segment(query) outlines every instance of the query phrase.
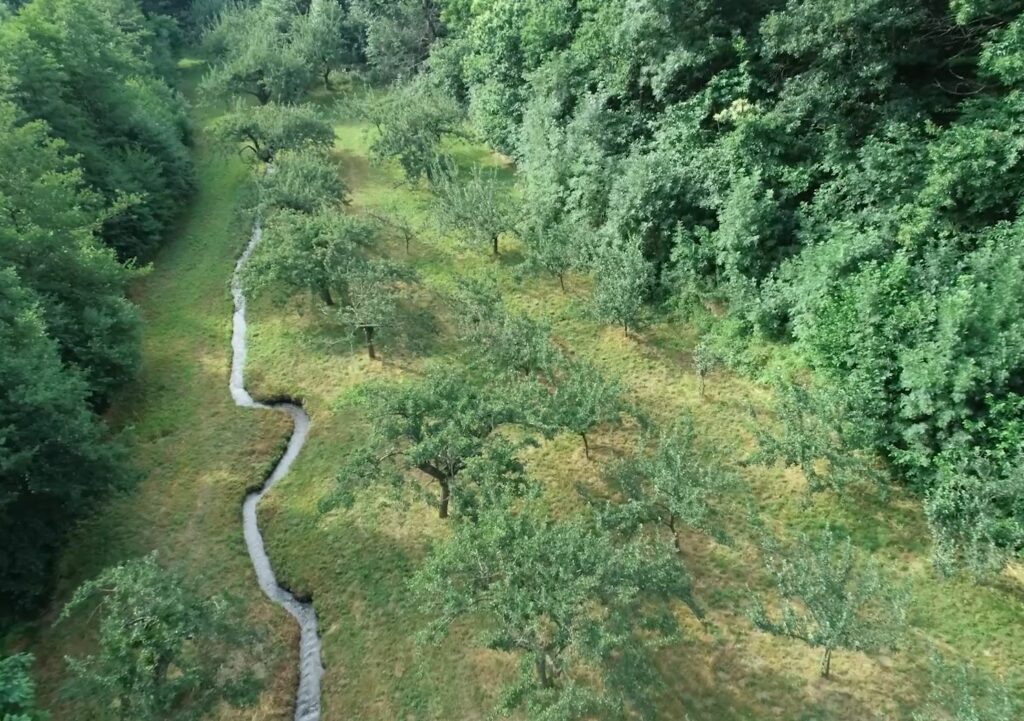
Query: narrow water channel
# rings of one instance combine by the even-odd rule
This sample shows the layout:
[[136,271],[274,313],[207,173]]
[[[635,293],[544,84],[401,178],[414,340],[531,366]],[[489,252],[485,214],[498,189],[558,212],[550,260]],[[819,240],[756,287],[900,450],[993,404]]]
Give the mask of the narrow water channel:
[[257,521],[257,506],[265,494],[285,475],[300,452],[308,436],[310,425],[309,417],[300,406],[289,403],[266,404],[255,401],[246,389],[244,383],[244,372],[247,350],[246,300],[241,284],[241,271],[261,239],[261,225],[257,222],[245,250],[236,263],[231,285],[234,305],[232,341],[232,360],[229,388],[236,405],[246,408],[271,410],[288,414],[292,419],[294,428],[285,452],[260,490],[251,493],[245,498],[243,506],[243,523],[245,542],[260,586],[266,596],[286,610],[298,623],[300,629],[299,680],[294,717],[295,721],[320,721],[320,690],[323,671],[315,611],[311,603],[302,602],[279,585],[266,552]]

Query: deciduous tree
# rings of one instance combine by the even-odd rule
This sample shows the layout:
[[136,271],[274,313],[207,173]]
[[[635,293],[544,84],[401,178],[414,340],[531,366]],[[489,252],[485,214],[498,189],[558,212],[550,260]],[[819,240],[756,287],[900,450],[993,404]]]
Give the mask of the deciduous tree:
[[545,323],[537,321],[526,314],[509,310],[502,300],[496,288],[469,281],[462,284],[454,301],[460,323],[460,335],[468,350],[468,356],[485,371],[497,375],[511,373],[527,376],[551,377],[561,356],[551,339],[551,329]]
[[435,173],[433,188],[435,195],[435,211],[442,227],[458,234],[471,244],[488,244],[496,258],[499,254],[499,241],[502,235],[515,232],[518,221],[518,209],[508,187],[498,179],[497,170],[487,170],[475,165],[468,178],[462,178],[453,170]]
[[61,362],[57,345],[48,333],[38,304],[10,269],[0,269],[0,346],[6,350],[0,354],[0,543],[6,551],[0,555],[0,618],[31,610],[49,588],[51,566],[71,525],[112,487],[122,486],[129,477],[120,448],[108,442],[106,429],[88,407],[89,389],[81,373]]
[[323,152],[330,148],[335,138],[333,128],[314,107],[307,105],[287,105],[269,103],[258,107],[249,107],[238,103],[233,111],[213,121],[208,128],[210,133],[226,150],[237,151],[244,156],[247,152],[251,158],[266,163],[272,162],[279,151],[313,149]]
[[90,398],[98,406],[105,405],[113,391],[134,375],[139,363],[137,312],[124,296],[134,272],[118,263],[113,251],[103,247],[95,231],[111,211],[102,209],[102,200],[86,186],[84,175],[63,142],[52,139],[44,122],[19,122],[15,106],[0,102],[0,266],[15,268],[22,284],[35,291],[47,334],[57,342],[62,360],[84,374]]
[[276,213],[268,219],[263,230],[264,236],[252,255],[244,270],[245,285],[251,292],[282,291],[290,293],[308,291],[328,307],[334,306],[347,293],[347,282],[353,267],[362,263],[359,253],[373,242],[374,227],[359,218],[331,210],[310,214],[289,210]]
[[346,201],[347,188],[339,175],[338,168],[320,151],[307,149],[280,152],[272,169],[267,169],[259,179],[259,199],[261,211],[268,216],[281,209],[306,214],[329,213],[340,213],[339,207]]
[[431,44],[443,34],[443,24],[440,18],[442,5],[434,0],[351,0],[351,17],[365,28],[365,53],[370,66],[379,78],[387,81],[415,76],[428,56]]
[[515,513],[505,509],[483,514],[478,523],[458,525],[450,539],[438,545],[411,583],[419,599],[435,616],[425,635],[432,640],[445,635],[459,619],[482,614],[488,619],[475,641],[489,648],[515,653],[520,659],[517,675],[504,690],[497,710],[504,715],[522,707],[528,718],[575,719],[598,713],[650,712],[655,678],[648,652],[676,634],[676,625],[670,607],[674,600],[689,601],[689,580],[666,547],[639,538],[619,543],[585,518],[555,521],[533,503]]
[[101,718],[122,721],[188,720],[201,718],[223,701],[236,706],[251,703],[255,694],[254,676],[247,664],[232,662],[232,657],[253,641],[245,623],[235,616],[223,598],[202,599],[191,594],[174,572],[161,567],[153,555],[110,568],[81,586],[63,609],[59,621],[84,611],[98,596],[99,604],[94,612],[99,622],[97,651],[89,656],[66,658],[73,678],[68,689]]
[[627,335],[630,328],[636,326],[641,316],[643,306],[653,282],[653,266],[644,258],[639,242],[630,240],[619,243],[607,244],[598,250],[594,263],[595,283],[593,300],[595,314],[601,320],[620,326]]
[[1024,498],[1022,472],[1024,456],[1011,445],[1004,448],[1005,458],[979,447],[972,452],[941,457],[935,483],[926,493],[924,506],[933,537],[933,558],[938,569],[947,574],[965,569],[979,579],[989,578],[1001,572],[1016,555],[1024,540]]
[[699,444],[692,419],[685,414],[655,435],[652,441],[642,443],[636,454],[620,463],[612,470],[611,479],[627,500],[615,510],[636,522],[656,521],[670,530],[677,553],[680,549],[678,532],[681,526],[702,531],[716,538],[722,538],[722,519],[719,514],[721,495],[733,485],[733,479],[716,455]]
[[924,703],[911,713],[911,721],[1015,721],[1024,710],[1019,699],[1005,683],[976,666],[956,664],[936,654],[931,658],[931,688]]
[[837,650],[872,652],[894,647],[902,632],[902,622],[905,615],[905,594],[872,563],[859,558],[850,540],[840,538],[830,527],[815,535],[801,534],[793,546],[786,549],[769,539],[763,549],[765,565],[783,599],[778,613],[772,613],[759,599],[752,612],[752,619],[758,627],[771,633],[801,640],[813,647],[821,649],[820,675],[829,678],[833,652]]
[[0,718],[4,721],[44,721],[49,717],[37,710],[36,703],[35,683],[30,674],[33,656],[27,652],[0,658]]
[[[438,487],[438,516],[443,519],[448,517],[454,491],[457,505],[461,480],[474,478],[462,475],[474,458],[488,455],[491,444],[503,442],[494,435],[499,426],[516,420],[518,412],[515,403],[475,381],[468,373],[449,367],[434,367],[422,378],[412,382],[371,384],[363,392],[362,403],[373,423],[373,439],[369,448],[354,457],[339,476],[339,482],[350,488],[387,479],[400,486],[405,486],[409,480],[408,471],[417,470],[432,480]],[[492,474],[475,480],[509,479],[513,476]],[[346,490],[345,497],[350,497],[351,490]]]
[[[102,205],[119,210],[115,213],[96,212],[93,220],[106,243],[117,250],[122,259],[150,257],[164,238],[193,190],[193,168],[188,150],[189,126],[183,99],[169,84],[166,68],[157,68],[157,58],[170,52],[141,11],[138,3],[127,0],[34,0],[23,5],[14,17],[0,25],[1,96],[18,106],[17,123],[28,120],[44,121],[52,138],[61,140],[69,158],[75,157],[87,184],[102,197]],[[31,173],[33,165],[15,166],[6,172],[22,167]]]
[[548,431],[565,430],[578,436],[582,440],[586,458],[590,458],[589,432],[605,424],[618,422],[628,407],[622,398],[623,390],[619,382],[609,378],[590,362],[583,360],[571,360],[564,363],[556,374],[553,386],[548,392],[541,392],[537,414],[537,423]]
[[524,241],[528,251],[528,261],[533,267],[556,277],[563,292],[565,291],[565,276],[573,269],[579,265],[579,253],[576,232],[566,220],[543,225],[536,219],[531,219],[523,235]]
[[312,0],[306,13],[297,19],[294,31],[303,53],[314,66],[323,83],[325,91],[331,89],[331,73],[349,66],[353,66],[360,60],[362,53],[360,33],[354,23],[350,20],[345,3],[339,0]]
[[368,355],[371,360],[376,358],[375,344],[382,330],[393,327],[397,319],[397,305],[402,293],[402,284],[410,275],[394,264],[377,259],[372,259],[362,263],[354,262],[345,277],[345,302],[338,315],[344,324],[363,334]]
[[758,420],[755,430],[760,448],[751,461],[769,464],[780,462],[785,465],[798,467],[802,471],[811,493],[829,489],[842,493],[848,484],[859,477],[871,477],[871,468],[856,452],[856,444],[849,441],[857,437],[835,395],[791,380],[782,379],[775,383],[775,428]]
[[455,100],[422,76],[412,80],[394,85],[385,92],[367,95],[357,106],[357,111],[376,131],[370,142],[370,151],[373,158],[379,162],[391,159],[397,160],[410,184],[425,178],[433,180],[446,169],[438,164],[442,141],[464,137],[464,114]]
[[699,384],[699,396],[703,399],[705,390],[706,378],[714,369],[718,363],[718,358],[705,341],[701,341],[695,348],[693,354],[693,367],[698,376]]
[[232,3],[224,6],[204,38],[207,47],[217,58],[202,82],[201,89],[207,97],[216,100],[231,98],[254,98],[261,106],[273,102],[285,104],[300,102],[314,78],[314,69],[301,36],[293,30],[299,14],[296,2]]

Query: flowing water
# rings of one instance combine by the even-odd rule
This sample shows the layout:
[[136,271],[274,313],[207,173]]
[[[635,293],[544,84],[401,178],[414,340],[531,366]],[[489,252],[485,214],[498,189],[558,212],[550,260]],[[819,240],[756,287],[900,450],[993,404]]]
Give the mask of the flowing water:
[[243,524],[245,541],[260,586],[266,596],[286,610],[297,622],[300,629],[299,680],[294,717],[295,721],[320,721],[320,688],[323,671],[316,616],[312,603],[302,602],[278,583],[267,555],[257,521],[257,505],[266,493],[286,474],[303,447],[309,433],[310,419],[302,407],[289,403],[266,404],[255,401],[244,387],[244,370],[247,350],[246,329],[246,301],[241,285],[240,272],[263,235],[257,221],[249,242],[236,264],[232,281],[232,293],[234,301],[232,344],[233,352],[229,388],[237,406],[254,409],[265,409],[286,413],[292,418],[294,427],[286,451],[260,490],[249,494],[243,503]]

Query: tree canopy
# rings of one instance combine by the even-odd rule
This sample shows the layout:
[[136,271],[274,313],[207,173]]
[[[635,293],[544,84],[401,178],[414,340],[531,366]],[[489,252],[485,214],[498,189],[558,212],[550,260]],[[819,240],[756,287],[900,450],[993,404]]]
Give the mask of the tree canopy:
[[8,78],[1,84],[18,109],[17,120],[44,120],[52,136],[65,142],[69,156],[76,156],[86,182],[101,195],[103,205],[118,211],[100,215],[102,238],[124,258],[149,257],[159,245],[184,202],[190,195],[193,183],[191,161],[185,145],[189,136],[183,101],[168,83],[169,68],[156,66],[164,42],[134,0],[97,0],[83,3],[72,0],[34,0],[22,6],[14,17],[0,24],[0,67]]
[[[505,442],[495,433],[501,425],[517,421],[520,416],[514,399],[500,393],[495,394],[465,371],[455,372],[450,368],[433,367],[423,378],[412,382],[371,384],[362,393],[362,403],[373,423],[373,435],[369,446],[355,454],[339,475],[338,483],[345,487],[344,498],[350,498],[355,486],[377,484],[389,478],[395,485],[404,486],[410,481],[409,472],[415,470],[427,477],[438,488],[437,505],[439,518],[448,518],[453,494],[457,508],[463,504],[460,495],[466,481],[466,494],[478,494],[475,484],[481,481],[510,482],[515,492],[521,481],[517,474],[466,473],[473,460],[492,455],[494,443],[502,446]],[[474,507],[478,501],[470,496],[465,502]],[[508,464],[514,460],[505,454]]]
[[201,89],[212,99],[251,98],[261,105],[271,103],[291,104],[301,101],[305,92],[315,77],[316,70],[308,55],[316,49],[313,45],[314,38],[295,30],[299,15],[297,1],[282,0],[282,2],[226,3],[217,15],[214,25],[204,34],[204,43],[217,60],[203,80]]
[[35,684],[30,674],[30,669],[33,659],[31,654],[22,653],[6,657],[0,658],[0,717],[5,721],[45,721],[46,715],[37,711],[35,700]]
[[820,672],[823,677],[830,676],[833,651],[841,649],[868,652],[894,647],[899,638],[906,612],[903,592],[880,574],[876,566],[860,559],[850,540],[840,538],[830,527],[815,535],[801,534],[795,546],[786,549],[769,538],[765,545],[765,564],[783,598],[783,606],[775,615],[759,600],[751,614],[756,626],[775,634],[795,638],[822,650]]
[[230,663],[231,657],[253,638],[222,598],[203,599],[192,594],[174,572],[159,565],[154,555],[114,566],[79,587],[60,615],[60,621],[84,610],[98,595],[101,600],[93,613],[98,616],[99,642],[97,651],[89,656],[66,659],[72,676],[68,689],[103,719],[154,721],[161,719],[186,720],[199,719],[222,702],[240,705],[252,701],[254,675],[242,664]]
[[477,634],[475,642],[493,649],[515,653],[519,659],[518,672],[503,690],[497,710],[506,714],[522,707],[530,718],[575,719],[599,712],[626,718],[627,709],[650,712],[655,684],[649,652],[677,632],[671,602],[689,600],[689,580],[666,547],[640,539],[619,543],[586,519],[555,521],[533,504],[518,513],[505,509],[483,514],[478,523],[459,525],[451,539],[437,547],[412,582],[414,591],[434,616],[426,638],[444,637],[458,620],[470,614],[486,614],[490,630]]
[[252,158],[267,163],[273,161],[277,153],[282,150],[318,149],[325,152],[334,142],[334,130],[312,107],[305,105],[282,105],[271,103],[253,108],[238,103],[232,112],[215,120],[210,127],[210,133],[227,149],[238,148],[239,154],[251,153]]
[[67,532],[109,489],[121,486],[131,477],[122,453],[97,415],[136,373],[139,362],[139,318],[126,296],[129,282],[138,275],[131,259],[150,256],[157,247],[190,193],[192,180],[183,103],[169,83],[168,48],[158,20],[143,14],[137,3],[117,0],[77,3],[64,0],[33,0],[0,21],[0,335],[4,335],[0,374],[4,380],[0,429],[0,535],[6,551],[0,561],[0,616],[26,613],[47,596],[53,563]]

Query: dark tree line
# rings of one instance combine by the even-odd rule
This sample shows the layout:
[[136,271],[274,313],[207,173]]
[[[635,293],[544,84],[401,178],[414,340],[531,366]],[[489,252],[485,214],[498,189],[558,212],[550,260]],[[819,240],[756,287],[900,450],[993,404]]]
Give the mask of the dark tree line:
[[125,297],[135,258],[147,259],[159,245],[192,188],[192,167],[186,144],[189,135],[183,102],[172,84],[174,69],[170,64],[171,20],[143,12],[133,0],[32,0],[0,15],[0,337],[0,549],[0,617],[25,611],[45,596],[52,562],[67,529],[107,489],[124,484],[132,475],[97,414],[135,373],[139,360],[139,324],[136,310]]

